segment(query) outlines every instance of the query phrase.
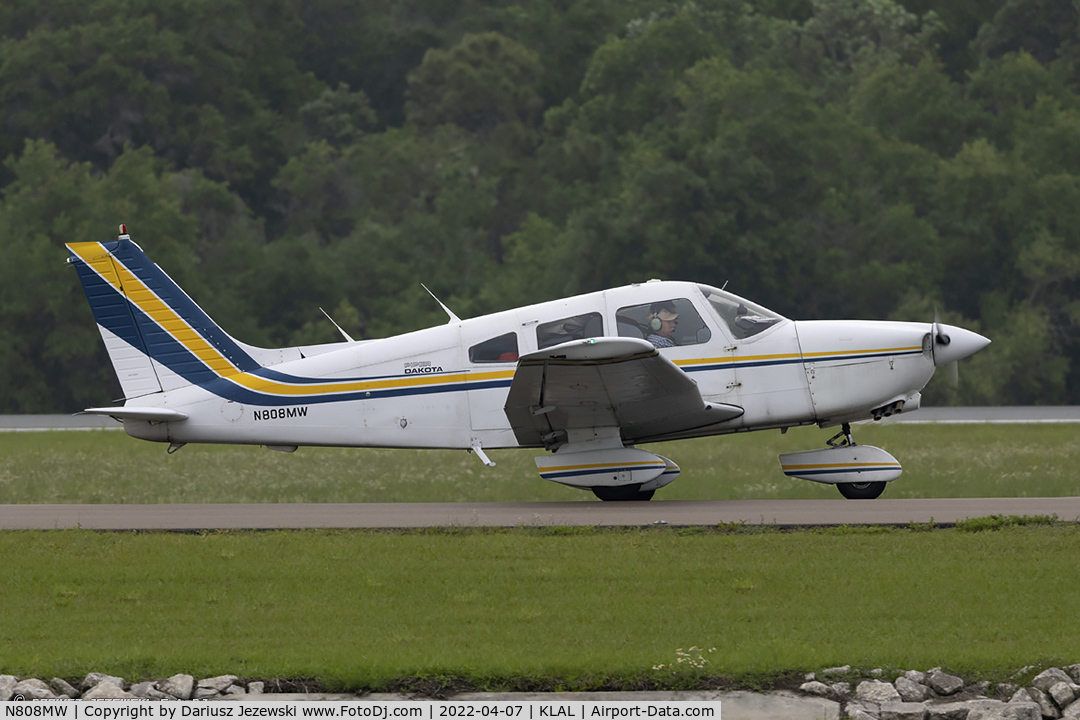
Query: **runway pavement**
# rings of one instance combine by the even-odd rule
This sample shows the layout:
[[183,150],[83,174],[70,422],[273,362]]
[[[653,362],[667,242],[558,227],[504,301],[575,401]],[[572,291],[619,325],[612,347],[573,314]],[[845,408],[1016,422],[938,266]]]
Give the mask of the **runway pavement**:
[[616,527],[659,525],[682,526],[708,526],[724,523],[769,524],[781,526],[820,526],[862,524],[952,524],[961,519],[999,515],[1055,515],[1063,521],[1080,521],[1080,497],[1066,498],[1034,498],[826,500],[660,501],[615,503],[594,501],[551,503],[392,503],[336,504],[178,504],[118,505],[0,505],[0,529],[41,529],[158,530],[187,531],[214,529],[385,528],[579,526]]

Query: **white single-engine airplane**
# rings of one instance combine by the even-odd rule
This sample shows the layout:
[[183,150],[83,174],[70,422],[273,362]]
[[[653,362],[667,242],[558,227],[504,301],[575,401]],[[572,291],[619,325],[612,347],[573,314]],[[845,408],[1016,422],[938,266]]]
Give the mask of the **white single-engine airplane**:
[[872,499],[901,474],[901,465],[885,450],[853,443],[849,423],[919,408],[920,393],[938,366],[967,357],[991,342],[974,332],[943,324],[866,321],[793,321],[722,290],[693,282],[651,281],[461,320],[450,311],[448,324],[382,339],[275,349],[251,347],[230,337],[134,243],[123,225],[117,242],[71,242],[69,262],[76,267],[123,391],[123,405],[84,411],[118,418],[132,437],[171,444],[170,452],[188,443],[256,444],[284,452],[307,446],[471,449],[488,466],[487,449],[525,447],[552,451],[535,459],[541,478],[591,491],[602,500],[646,500],[680,473],[670,459],[634,447],[641,443],[816,424],[843,428],[824,448],[780,456],[784,474],[837,486],[845,498]]

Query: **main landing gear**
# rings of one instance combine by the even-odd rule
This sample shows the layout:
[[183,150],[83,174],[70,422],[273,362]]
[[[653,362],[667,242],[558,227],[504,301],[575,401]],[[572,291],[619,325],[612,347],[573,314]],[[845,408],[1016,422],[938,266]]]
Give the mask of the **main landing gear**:
[[[837,483],[836,487],[845,499],[876,499],[882,494],[886,486],[886,481],[870,481],[868,482],[859,482]],[[831,447],[847,447],[856,445],[853,439],[849,423],[843,423],[841,432],[826,442]]]

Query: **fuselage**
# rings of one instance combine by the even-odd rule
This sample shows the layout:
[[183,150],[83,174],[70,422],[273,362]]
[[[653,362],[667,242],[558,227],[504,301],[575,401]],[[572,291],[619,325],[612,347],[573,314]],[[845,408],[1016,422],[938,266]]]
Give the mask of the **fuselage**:
[[255,444],[288,448],[300,445],[421,448],[520,447],[503,408],[520,356],[572,339],[621,336],[651,339],[656,307],[667,302],[679,319],[673,345],[659,352],[696,381],[704,402],[740,406],[744,414],[725,422],[672,435],[634,440],[660,440],[813,424],[834,425],[918,406],[919,394],[935,370],[930,323],[859,321],[792,321],[728,293],[695,283],[653,281],[524,307],[377,340],[300,349],[286,362],[138,398],[138,403],[177,410],[188,416],[184,422],[124,422],[129,435],[153,441]]

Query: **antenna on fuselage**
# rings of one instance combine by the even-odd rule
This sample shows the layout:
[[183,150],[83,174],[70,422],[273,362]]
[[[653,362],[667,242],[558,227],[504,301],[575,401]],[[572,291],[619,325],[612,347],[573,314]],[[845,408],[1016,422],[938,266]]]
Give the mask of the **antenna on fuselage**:
[[345,339],[349,342],[356,342],[347,332],[343,330],[339,324],[334,321],[332,317],[320,306],[320,310],[324,315],[337,329]]
[[446,306],[428,287],[423,283],[420,284],[426,292],[434,299],[447,314],[450,318],[449,323],[457,322],[461,322],[461,319]]

